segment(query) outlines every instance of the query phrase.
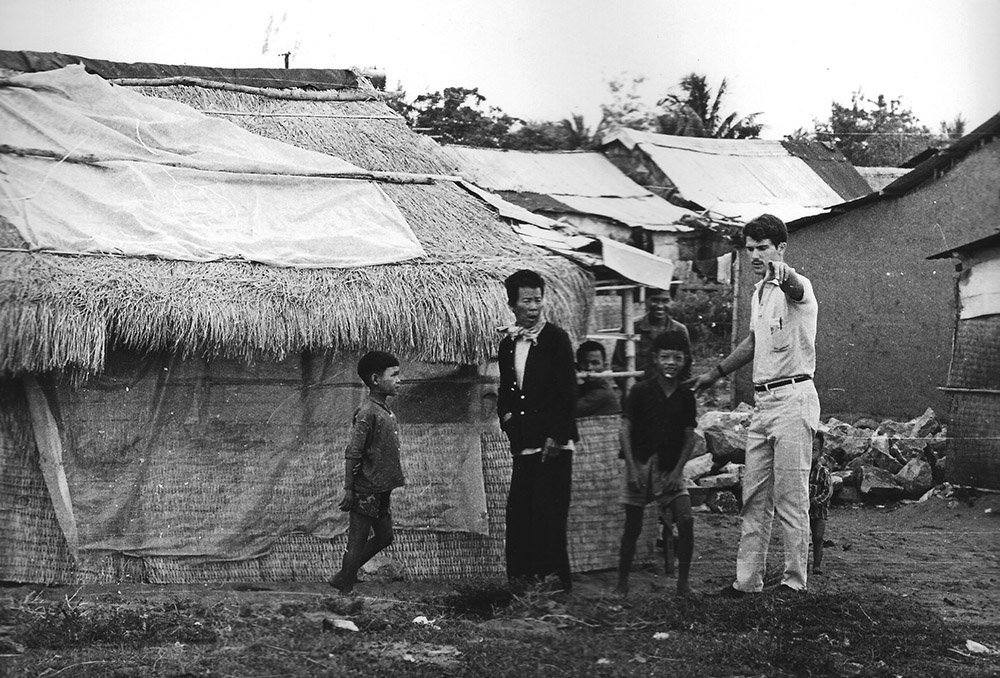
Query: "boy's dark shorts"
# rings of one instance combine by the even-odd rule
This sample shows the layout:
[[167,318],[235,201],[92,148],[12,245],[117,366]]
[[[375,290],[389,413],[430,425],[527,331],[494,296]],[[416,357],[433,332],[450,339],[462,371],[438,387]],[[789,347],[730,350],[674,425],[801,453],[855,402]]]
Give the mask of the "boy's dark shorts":
[[391,516],[391,512],[390,499],[391,491],[371,494],[356,493],[350,509],[351,512],[356,512],[364,516],[375,519]]

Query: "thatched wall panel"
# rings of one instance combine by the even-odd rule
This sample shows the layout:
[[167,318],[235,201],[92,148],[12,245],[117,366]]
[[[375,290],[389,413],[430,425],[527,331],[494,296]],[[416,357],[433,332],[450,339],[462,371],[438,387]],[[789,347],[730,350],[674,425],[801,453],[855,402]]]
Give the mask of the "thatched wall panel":
[[[242,581],[325,581],[338,566],[345,547],[344,535],[328,540],[305,534],[290,534],[278,539],[265,556],[248,560],[221,562],[153,556],[138,558],[112,553],[80,565],[71,562],[49,502],[48,528],[39,530],[40,520],[23,520],[32,514],[21,503],[8,510],[19,518],[8,523],[13,527],[0,533],[0,570],[0,579],[68,583],[139,581],[154,583],[212,583]],[[480,438],[489,534],[441,532],[404,528],[397,530],[395,542],[379,559],[392,562],[406,578],[446,579],[503,576],[505,507],[510,475],[509,445],[501,434],[485,434]],[[568,536],[572,569],[578,572],[615,566],[623,518],[617,500],[621,478],[621,463],[617,458],[616,417],[599,417],[580,421],[581,440],[574,458],[573,489]],[[647,511],[637,562],[650,562],[655,556],[655,540],[658,533],[656,511]],[[28,483],[35,483],[37,495],[45,490],[40,470],[16,455],[0,454],[0,460],[16,460]],[[0,503],[16,496],[5,487],[0,495]]]
[[[987,389],[1000,390],[1000,315],[989,315],[958,321],[948,385],[952,387],[972,389]],[[1000,411],[996,415],[1000,420]]]
[[948,481],[953,483],[1000,490],[1000,395],[993,393],[954,393],[950,415],[946,477]]

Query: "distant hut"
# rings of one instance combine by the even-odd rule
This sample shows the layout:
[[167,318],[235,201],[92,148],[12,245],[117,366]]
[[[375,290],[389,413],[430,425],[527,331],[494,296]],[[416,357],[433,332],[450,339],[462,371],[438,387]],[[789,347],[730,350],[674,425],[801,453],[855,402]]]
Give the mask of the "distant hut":
[[1000,490],[1000,232],[934,255],[930,259],[954,257],[958,260],[956,290],[958,305],[951,362],[947,385],[941,389],[951,395],[946,478],[954,483]]
[[[365,169],[403,215],[426,254],[420,259],[351,268],[293,268],[234,261],[204,262],[30,251],[9,218],[0,218],[0,512],[6,524],[0,536],[0,579],[38,582],[138,581],[317,580],[329,574],[341,552],[335,483],[350,415],[362,392],[352,366],[358,354],[373,347],[396,351],[407,363],[408,395],[395,404],[403,426],[411,491],[400,495],[398,540],[388,554],[412,576],[474,576],[502,572],[502,504],[509,455],[495,434],[489,402],[492,379],[485,368],[495,353],[497,324],[509,314],[501,281],[517,268],[536,268],[549,280],[549,316],[580,337],[584,333],[592,294],[592,278],[580,268],[520,239],[492,209],[442,173],[449,169],[432,140],[413,134],[359,75],[346,71],[321,73],[247,71],[101,62],[60,55],[0,52],[6,75],[80,63],[140,93],[179,101],[273,139],[340,157]],[[607,566],[607,544],[592,536],[609,520],[601,498],[576,518],[574,565]]]

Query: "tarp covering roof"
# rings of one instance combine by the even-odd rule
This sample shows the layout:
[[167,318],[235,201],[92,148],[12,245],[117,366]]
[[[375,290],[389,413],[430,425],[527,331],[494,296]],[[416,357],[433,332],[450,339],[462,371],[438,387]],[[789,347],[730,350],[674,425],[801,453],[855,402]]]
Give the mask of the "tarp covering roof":
[[405,261],[425,253],[399,210],[375,182],[321,176],[363,174],[363,170],[343,160],[254,135],[229,122],[208,117],[183,104],[145,96],[111,84],[77,66],[0,80],[0,113],[9,149],[0,154],[0,212],[16,227],[31,248],[86,253],[113,253],[194,261],[235,258],[281,266],[350,267]]
[[[159,350],[251,361],[278,359],[306,350],[361,353],[373,349],[391,350],[404,360],[477,364],[495,356],[498,323],[510,315],[502,280],[520,268],[533,268],[546,277],[548,316],[578,337],[585,332],[592,294],[592,277],[576,264],[515,237],[509,225],[488,206],[453,181],[429,183],[378,183],[414,231],[427,256],[403,262],[364,267],[307,269],[249,264],[243,261],[197,262],[101,255],[65,256],[29,250],[19,232],[0,213],[0,377],[30,372],[63,371],[88,374],[103,371],[109,345],[144,351]],[[263,137],[337,157],[371,172],[448,174],[454,169],[433,140],[414,132],[381,101],[330,99],[322,93],[290,99],[190,84],[128,85],[129,91],[182,103]]]
[[[278,69],[256,68],[229,68],[151,63],[142,62],[128,63],[109,61],[59,53],[51,53],[0,50],[0,68],[24,72],[36,72],[52,70],[75,64],[83,65],[87,71],[108,80],[121,79],[191,77],[217,82],[264,88],[287,89],[338,90],[359,87],[359,79],[355,71],[343,69]],[[384,87],[384,77],[365,73],[375,87]]]
[[617,142],[631,150],[637,148],[668,177],[683,199],[719,215],[744,221],[765,213],[772,213],[787,221],[824,211],[829,206],[870,192],[868,185],[855,169],[838,154],[820,145],[751,139],[740,140],[674,136],[620,129],[605,138],[605,145]]
[[694,230],[682,220],[697,220],[697,215],[691,211],[671,204],[631,180],[601,154],[596,152],[533,152],[447,146],[443,150],[454,160],[458,172],[466,179],[487,190],[500,193],[508,200],[532,210],[589,214],[619,222],[627,226],[656,231],[685,232]]

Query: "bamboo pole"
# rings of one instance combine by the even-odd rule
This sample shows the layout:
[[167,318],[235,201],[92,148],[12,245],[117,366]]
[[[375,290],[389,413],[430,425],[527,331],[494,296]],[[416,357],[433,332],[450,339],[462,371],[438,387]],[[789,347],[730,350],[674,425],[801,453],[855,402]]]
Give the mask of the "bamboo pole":
[[[364,170],[355,172],[311,173],[252,173],[270,176],[287,176],[292,177],[346,179],[370,181],[398,184],[433,184],[439,181],[448,182],[460,182],[463,178],[452,175],[427,174]],[[132,159],[99,158],[91,154],[76,156],[43,149],[24,148],[7,145],[0,145],[0,153],[25,157],[35,157],[63,162],[86,164],[102,167],[102,163],[115,162],[128,162]],[[160,162],[150,163],[170,167],[186,168],[182,163]],[[252,174],[248,172],[223,168],[212,170],[225,173]]]
[[[622,326],[624,331],[634,334],[634,311],[632,299],[632,289],[628,289],[620,291],[622,314]],[[634,339],[626,340],[625,347],[626,372],[632,372],[636,371],[636,348]],[[628,376],[625,382],[625,393],[627,394],[635,382],[635,376]]]

